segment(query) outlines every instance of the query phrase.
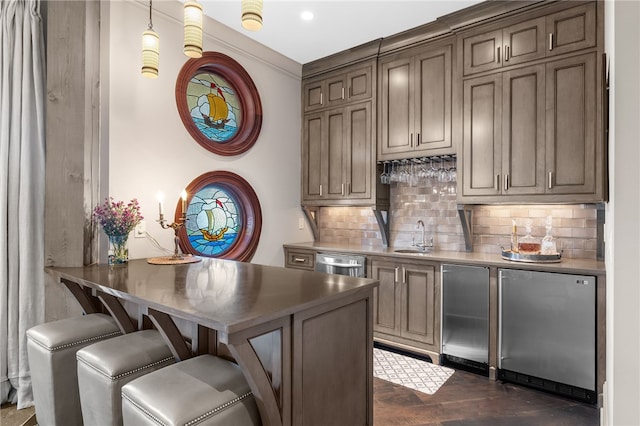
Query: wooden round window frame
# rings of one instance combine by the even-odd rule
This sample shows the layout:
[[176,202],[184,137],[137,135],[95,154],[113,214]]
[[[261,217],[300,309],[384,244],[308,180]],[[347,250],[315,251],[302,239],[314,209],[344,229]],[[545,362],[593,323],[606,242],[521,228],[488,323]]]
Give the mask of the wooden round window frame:
[[[261,208],[257,195],[249,183],[241,177],[231,172],[225,171],[213,171],[202,175],[193,180],[186,188],[188,196],[186,204],[189,205],[194,195],[207,186],[214,185],[223,189],[228,193],[233,196],[242,218],[241,229],[234,243],[224,252],[219,256],[210,256],[199,252],[191,245],[185,227],[181,228],[178,235],[180,248],[185,253],[201,256],[241,261],[248,261],[252,259],[259,242],[262,223]],[[181,203],[179,199],[175,212],[174,219],[176,223],[181,219]]]
[[[181,120],[192,137],[203,147],[213,153],[225,156],[234,156],[242,153],[251,148],[256,141],[261,130],[262,118],[262,108],[259,94],[253,81],[244,68],[233,59],[219,52],[204,52],[202,58],[190,59],[183,65],[176,82],[175,95],[177,107]],[[217,142],[210,139],[198,129],[191,116],[187,101],[187,88],[190,81],[194,76],[203,73],[210,73],[219,75],[227,81],[236,91],[242,113],[242,119],[237,132],[232,138],[223,142]]]

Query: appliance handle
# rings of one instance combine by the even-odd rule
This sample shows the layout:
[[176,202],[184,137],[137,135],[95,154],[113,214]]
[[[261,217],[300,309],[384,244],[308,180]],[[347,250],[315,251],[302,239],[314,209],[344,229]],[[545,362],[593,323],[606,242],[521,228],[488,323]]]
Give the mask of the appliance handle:
[[357,268],[362,267],[362,264],[340,263],[342,262],[328,262],[320,259],[318,262],[319,263],[325,264],[330,266],[334,266],[350,268]]

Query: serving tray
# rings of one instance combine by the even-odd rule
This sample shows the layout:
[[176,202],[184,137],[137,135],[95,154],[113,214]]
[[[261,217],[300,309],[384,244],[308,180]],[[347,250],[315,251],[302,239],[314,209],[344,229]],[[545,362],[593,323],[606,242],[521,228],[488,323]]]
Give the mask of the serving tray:
[[562,253],[558,253],[553,255],[531,254],[524,254],[512,252],[511,250],[506,250],[502,247],[502,258],[506,260],[518,262],[533,263],[556,263],[561,262],[561,257]]

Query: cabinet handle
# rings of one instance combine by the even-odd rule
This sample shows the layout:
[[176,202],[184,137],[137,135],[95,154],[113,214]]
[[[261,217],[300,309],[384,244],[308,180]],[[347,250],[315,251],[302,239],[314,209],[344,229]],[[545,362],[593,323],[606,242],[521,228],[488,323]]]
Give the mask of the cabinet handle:
[[403,267],[402,269],[403,273],[403,283],[406,284],[407,282],[407,273],[406,268]]
[[549,51],[553,50],[553,33],[549,33]]
[[302,258],[294,257],[294,259],[293,259],[295,263],[305,263],[306,261],[306,259]]
[[499,189],[500,175],[498,174],[497,173],[496,178],[494,183],[494,187],[495,191],[499,191]]
[[500,47],[497,47],[497,63],[500,63]]
[[507,45],[505,48],[505,62],[508,62],[510,57],[510,46]]
[[345,196],[345,185],[343,182],[341,185],[341,195],[344,196]]
[[344,87],[342,87],[341,92],[341,97],[343,101],[345,98],[345,91]]
[[410,133],[410,147],[413,148],[413,133]]
[[553,176],[553,172],[550,171],[548,174],[548,189],[552,189]]
[[321,93],[320,96],[320,105],[323,105],[323,93]]
[[399,267],[395,267],[394,272],[394,281],[397,282],[399,281],[398,277]]
[[319,186],[319,196],[322,197],[323,195],[323,186],[321,183]]
[[417,141],[416,142],[416,147],[419,147],[421,142],[420,139],[420,135],[421,137],[420,133],[417,133],[416,136]]
[[504,191],[507,191],[509,187],[509,176],[510,175],[506,174],[504,176]]

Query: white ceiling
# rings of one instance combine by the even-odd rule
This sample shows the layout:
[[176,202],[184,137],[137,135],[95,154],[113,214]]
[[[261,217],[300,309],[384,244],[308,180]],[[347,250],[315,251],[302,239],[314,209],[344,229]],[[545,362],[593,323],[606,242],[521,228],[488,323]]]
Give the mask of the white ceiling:
[[[206,15],[238,31],[299,63],[303,64],[379,38],[388,36],[432,21],[441,16],[480,2],[479,0],[353,0],[349,1],[329,0],[263,0],[263,28],[257,32],[246,31],[240,24],[241,0],[200,0]],[[304,21],[299,17],[302,11],[311,11],[316,17],[311,21]]]

